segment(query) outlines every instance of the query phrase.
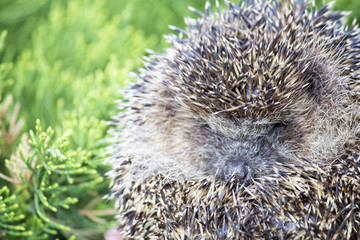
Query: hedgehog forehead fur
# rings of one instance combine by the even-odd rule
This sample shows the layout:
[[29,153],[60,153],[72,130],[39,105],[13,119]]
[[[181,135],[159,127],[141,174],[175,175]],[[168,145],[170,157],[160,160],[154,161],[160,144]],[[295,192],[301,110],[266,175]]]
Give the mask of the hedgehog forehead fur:
[[[116,198],[116,206],[120,209],[119,222],[124,229],[124,234],[130,238],[161,237],[168,239],[202,239],[201,235],[216,239],[228,239],[253,235],[269,238],[280,231],[283,236],[296,236],[297,230],[307,227],[301,236],[340,236],[354,237],[360,228],[359,172],[360,46],[360,31],[354,24],[346,28],[343,13],[329,11],[329,6],[324,5],[318,10],[307,1],[275,0],[271,1],[256,0],[237,3],[227,3],[227,9],[213,13],[208,3],[204,14],[192,8],[200,17],[196,19],[186,19],[186,30],[170,27],[180,34],[167,36],[172,46],[161,53],[150,52],[150,56],[145,58],[145,68],[135,75],[137,82],[126,91],[125,96],[128,100],[120,106],[126,109],[113,119],[124,128],[113,133],[117,143],[111,147],[114,170],[110,174],[113,178],[113,188],[108,198]],[[316,222],[328,209],[325,222]],[[341,205],[340,196],[345,196],[346,205]],[[337,181],[342,181],[343,190],[339,190]],[[344,231],[343,224],[351,224]],[[288,200],[292,205],[285,205]]]

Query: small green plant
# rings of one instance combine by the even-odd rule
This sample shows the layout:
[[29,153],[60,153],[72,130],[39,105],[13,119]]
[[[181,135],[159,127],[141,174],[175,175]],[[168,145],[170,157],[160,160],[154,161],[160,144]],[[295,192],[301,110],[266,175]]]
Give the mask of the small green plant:
[[[0,233],[8,238],[21,236],[27,239],[48,239],[50,235],[71,235],[69,231],[74,227],[79,227],[68,217],[85,218],[81,207],[75,206],[81,197],[83,205],[86,198],[85,203],[90,203],[94,197],[93,191],[95,191],[99,183],[104,181],[103,177],[98,173],[96,164],[92,163],[88,158],[92,155],[81,149],[74,150],[69,148],[68,133],[57,139],[54,138],[54,131],[49,127],[46,131],[42,131],[39,120],[37,121],[35,132],[31,131],[27,140],[24,138],[16,154],[11,157],[6,163],[10,176],[1,175],[3,178],[12,183],[12,190],[7,187],[3,187],[0,192],[2,196],[0,204],[0,212],[4,213],[0,219]],[[66,214],[67,218],[60,218]]]
[[24,213],[27,210],[23,208],[27,205],[26,202],[29,196],[24,190],[24,186],[19,186],[15,191],[11,193],[8,187],[4,186],[0,189],[0,238],[5,238],[28,237],[32,235],[32,231],[26,229],[26,225],[24,223],[26,216]]

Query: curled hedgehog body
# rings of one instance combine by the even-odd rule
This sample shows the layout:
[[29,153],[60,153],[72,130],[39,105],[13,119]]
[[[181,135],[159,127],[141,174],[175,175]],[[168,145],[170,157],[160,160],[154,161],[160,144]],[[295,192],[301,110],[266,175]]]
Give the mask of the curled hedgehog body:
[[113,170],[109,173],[113,179],[113,188],[107,197],[116,199],[116,206],[120,211],[118,221],[125,237],[131,239],[274,239],[357,239],[360,234],[360,169],[359,165],[360,55],[360,32],[356,26],[344,27],[344,14],[330,11],[326,5],[317,10],[305,1],[255,1],[236,4],[228,3],[227,9],[213,14],[208,3],[204,13],[191,9],[201,16],[197,19],[186,19],[187,28],[183,30],[172,27],[181,33],[169,37],[172,47],[161,54],[153,53],[146,60],[145,67],[137,76],[137,81],[128,91],[126,110],[115,117],[116,124],[124,128],[113,133],[117,143],[111,147]]

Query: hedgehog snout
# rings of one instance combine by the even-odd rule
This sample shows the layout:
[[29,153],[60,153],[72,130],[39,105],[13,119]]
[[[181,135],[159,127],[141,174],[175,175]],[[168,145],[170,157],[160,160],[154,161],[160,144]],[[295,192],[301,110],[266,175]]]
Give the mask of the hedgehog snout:
[[239,159],[235,159],[237,160],[230,160],[226,162],[224,167],[222,168],[220,172],[220,176],[223,180],[227,181],[231,179],[231,178],[235,178],[234,180],[238,181],[239,182],[246,182],[252,178],[253,176],[253,170],[243,161]]

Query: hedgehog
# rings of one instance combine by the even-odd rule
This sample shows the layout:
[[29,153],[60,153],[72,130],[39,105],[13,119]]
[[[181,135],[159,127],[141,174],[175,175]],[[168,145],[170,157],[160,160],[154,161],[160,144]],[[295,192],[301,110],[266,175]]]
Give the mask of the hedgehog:
[[169,27],[179,33],[166,36],[172,46],[160,54],[149,50],[149,56],[144,58],[144,67],[134,76],[137,81],[125,91],[125,99],[120,104],[121,110],[112,123],[116,126],[112,132],[115,143],[109,147],[113,169],[109,174],[112,179],[112,189],[106,198],[115,199],[115,208],[119,209],[118,224],[125,239],[357,239],[360,234],[360,113],[360,31],[354,22],[348,27],[345,22],[346,13],[331,11],[331,5],[323,5],[318,9],[309,1],[277,0],[254,0],[235,3],[228,2],[222,11],[217,1],[214,13],[207,1],[204,13],[190,7],[199,17],[195,19],[185,18],[186,28]]

